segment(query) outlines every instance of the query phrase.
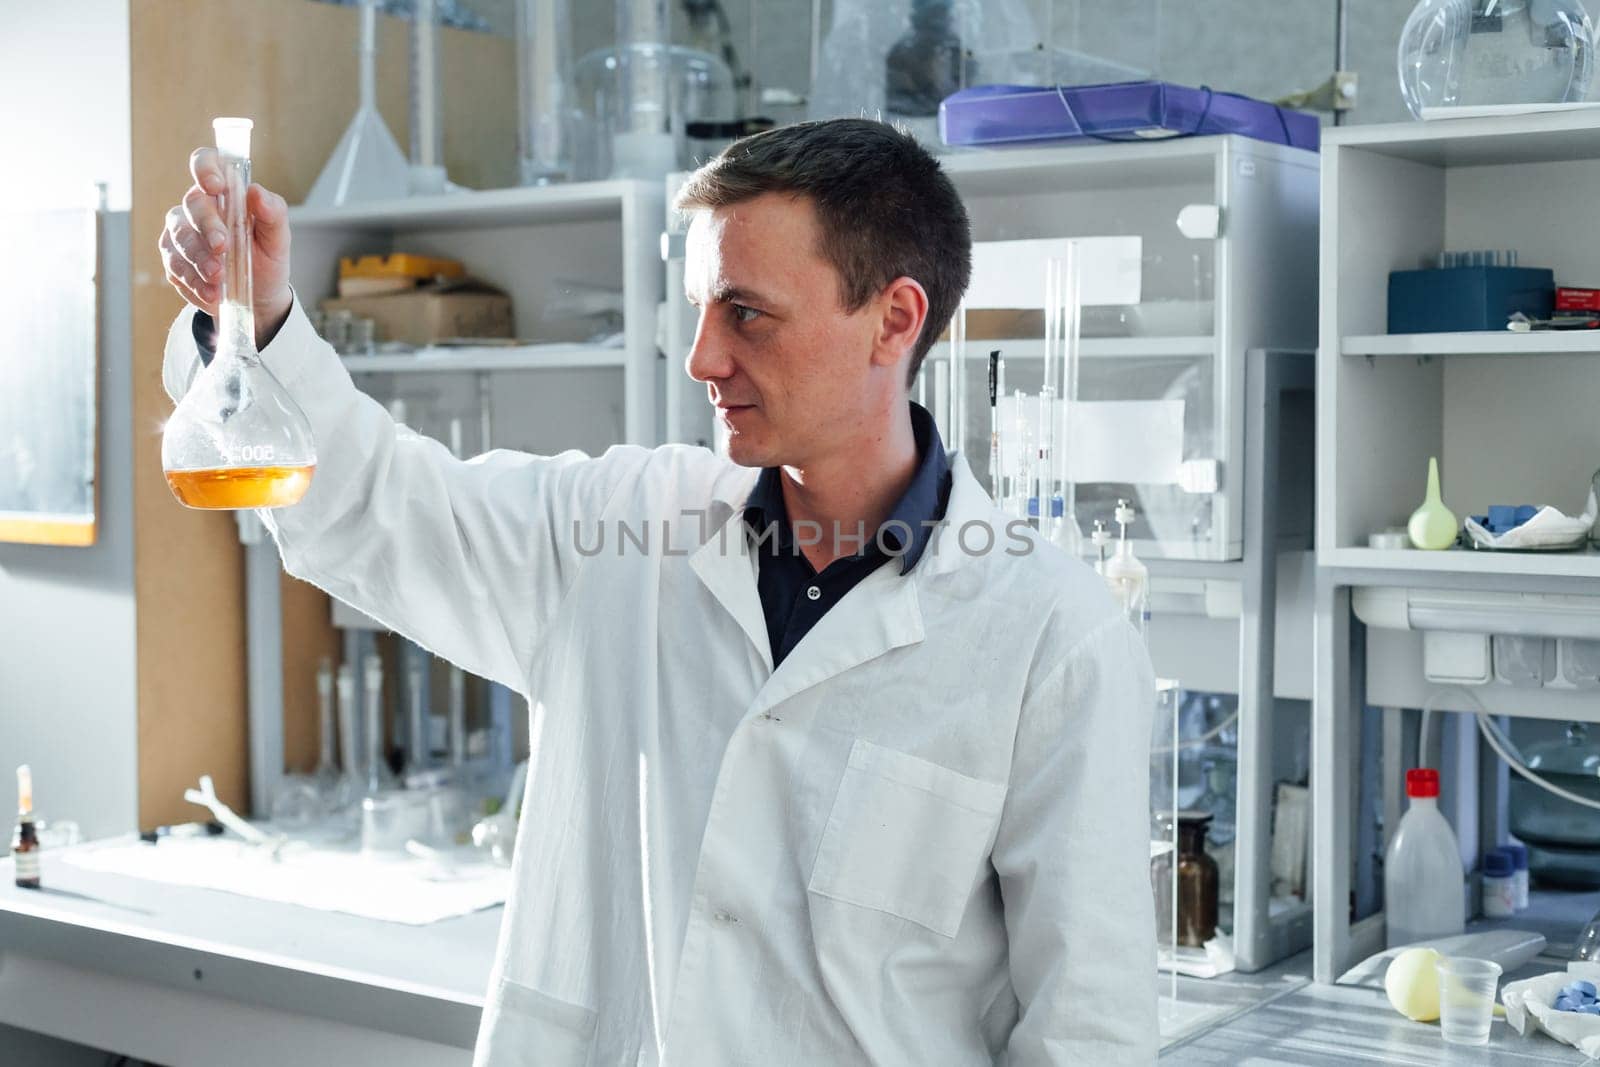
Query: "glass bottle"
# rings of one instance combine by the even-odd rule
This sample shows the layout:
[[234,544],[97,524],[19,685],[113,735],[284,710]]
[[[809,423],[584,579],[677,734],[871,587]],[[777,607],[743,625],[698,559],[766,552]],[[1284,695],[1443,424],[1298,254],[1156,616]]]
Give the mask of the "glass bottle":
[[1178,813],[1177,910],[1177,944],[1189,947],[1203,947],[1206,942],[1215,936],[1219,911],[1220,872],[1216,861],[1205,852],[1205,841],[1212,816],[1208,813],[1188,811]]
[[16,886],[23,888],[41,888],[40,864],[40,843],[37,835],[35,817],[33,812],[31,771],[28,765],[21,765],[17,770],[19,801],[19,815],[11,846]]
[[256,349],[251,260],[252,230],[245,197],[250,183],[250,119],[220,118],[213,123],[225,178],[225,191],[218,199],[229,242],[223,251],[218,340],[215,356],[196,378],[163,430],[162,459],[169,487],[181,503],[196,509],[271,508],[296,504],[310,484],[316,461],[311,427],[302,410],[262,362]]

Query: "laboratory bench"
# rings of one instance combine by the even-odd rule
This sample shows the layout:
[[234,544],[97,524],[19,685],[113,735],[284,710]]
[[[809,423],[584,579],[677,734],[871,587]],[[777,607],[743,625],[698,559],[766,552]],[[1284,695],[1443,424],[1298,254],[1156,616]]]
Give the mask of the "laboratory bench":
[[[62,850],[45,854],[42,890],[16,889],[9,860],[0,860],[0,1022],[173,1067],[195,1064],[434,1065],[469,1064],[503,909],[498,907],[424,926],[410,926],[92,871],[65,863]],[[1179,979],[1181,1002],[1225,1009],[1163,1051],[1162,1061],[1174,1064],[1346,1064],[1350,1062],[1508,1065],[1585,1062],[1580,1053],[1544,1037],[1522,1039],[1497,1020],[1488,1046],[1476,1049],[1445,1045],[1436,1026],[1408,1022],[1391,1010],[1381,989],[1313,984],[1311,953],[1305,952],[1256,974],[1234,974],[1211,980]],[[1513,978],[1560,966],[1554,958],[1542,958]],[[1569,910],[1573,915],[1594,901],[1590,893]],[[1517,925],[1541,929],[1538,918]],[[1558,929],[1571,934],[1566,914]]]
[[[1248,990],[1253,1002],[1223,1015],[1219,1021],[1164,1047],[1161,1059],[1170,1064],[1323,1067],[1356,1063],[1478,1065],[1482,1067],[1519,1067],[1528,1063],[1581,1065],[1590,1062],[1581,1052],[1544,1035],[1521,1037],[1501,1017],[1494,1020],[1488,1045],[1475,1048],[1444,1043],[1437,1024],[1415,1023],[1400,1016],[1390,1005],[1378,979],[1363,985],[1318,984],[1312,981],[1313,955],[1309,950],[1257,974],[1230,974],[1211,980],[1180,979],[1179,998],[1220,1005],[1238,1000],[1232,989]],[[1501,985],[1565,967],[1574,937],[1600,903],[1600,893],[1546,890],[1534,893],[1528,910],[1506,920],[1478,919],[1468,923],[1468,933],[1510,928],[1541,933],[1548,943],[1543,955],[1502,977]]]
[[64,850],[44,853],[41,890],[16,888],[10,859],[0,860],[0,1023],[174,1067],[193,1064],[418,1065],[470,1064],[503,908],[497,907],[423,926],[411,926],[81,869],[63,861]]

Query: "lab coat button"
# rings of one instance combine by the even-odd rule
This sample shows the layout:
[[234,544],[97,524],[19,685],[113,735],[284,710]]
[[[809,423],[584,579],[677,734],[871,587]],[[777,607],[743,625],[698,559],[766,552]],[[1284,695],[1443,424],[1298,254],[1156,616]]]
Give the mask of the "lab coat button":
[[821,595],[820,589],[817,586],[813,585],[808,588],[806,594],[809,600],[816,601],[820,599]]
[[737,918],[729,912],[725,910],[719,910],[714,913],[713,918],[718,922],[731,925],[738,922]]

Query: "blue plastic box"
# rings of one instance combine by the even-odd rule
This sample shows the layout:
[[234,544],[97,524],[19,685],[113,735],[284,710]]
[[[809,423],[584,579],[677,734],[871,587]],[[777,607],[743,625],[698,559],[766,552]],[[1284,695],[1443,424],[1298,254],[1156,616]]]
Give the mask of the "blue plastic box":
[[1511,314],[1518,311],[1532,318],[1550,318],[1554,307],[1554,282],[1552,269],[1477,266],[1390,272],[1388,288],[1388,332],[1392,334],[1504,330]]
[[1234,134],[1315,151],[1319,147],[1320,125],[1315,116],[1235,94],[1156,81],[1049,87],[1011,85],[985,85],[958,91],[941,102],[939,113],[940,134],[945,144],[969,146],[1083,141],[1134,140],[1205,134]]

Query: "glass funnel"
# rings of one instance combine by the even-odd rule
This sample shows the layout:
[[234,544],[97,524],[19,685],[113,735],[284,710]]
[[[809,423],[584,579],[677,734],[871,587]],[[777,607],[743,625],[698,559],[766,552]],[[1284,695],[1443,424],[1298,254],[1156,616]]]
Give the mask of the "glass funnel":
[[1593,29],[1583,5],[1577,0],[1420,0],[1403,28],[1398,47],[1399,81],[1408,110],[1419,119],[1425,108],[1482,105],[1504,105],[1579,102],[1588,99],[1593,73]]
[[271,508],[296,504],[309,486],[316,463],[312,430],[304,413],[262,362],[256,349],[251,260],[252,229],[245,198],[250,184],[250,119],[218,118],[213,124],[226,183],[218,205],[229,236],[224,251],[216,355],[196,378],[164,428],[161,456],[168,484],[181,504],[198,509]]

